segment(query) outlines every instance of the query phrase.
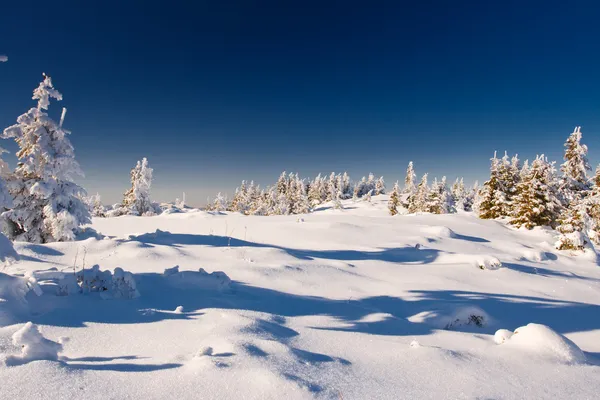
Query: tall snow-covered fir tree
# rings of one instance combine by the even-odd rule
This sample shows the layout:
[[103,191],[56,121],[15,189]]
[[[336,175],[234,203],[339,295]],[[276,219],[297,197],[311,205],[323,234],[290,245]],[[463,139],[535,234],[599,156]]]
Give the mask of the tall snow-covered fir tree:
[[68,137],[69,132],[63,128],[64,112],[61,123],[57,123],[49,117],[47,113],[51,98],[62,101],[62,95],[53,86],[51,78],[44,74],[44,79],[34,91],[32,98],[38,101],[37,106],[18,117],[16,124],[4,130],[2,138],[13,138],[20,148],[16,154],[19,161],[8,185],[9,192],[13,198],[13,208],[2,213],[7,236],[14,240],[42,243],[73,240],[80,226],[90,222],[89,210],[81,199],[85,194],[85,190],[74,182],[75,177],[84,176],[75,158],[74,149]]
[[404,189],[404,193],[411,194],[416,190],[416,182],[415,184],[416,176],[412,161],[410,161],[408,165],[406,173]]
[[394,215],[398,214],[398,207],[400,204],[400,191],[398,182],[396,182],[390,195],[388,203],[388,208],[390,215],[394,216]]
[[531,165],[525,173],[521,175],[521,180],[517,186],[517,193],[514,199],[514,203],[513,214],[511,218],[510,223],[518,227],[524,226],[528,229],[538,226],[550,226],[554,227],[559,216],[562,210],[558,189],[558,184],[554,162],[549,162],[544,155],[540,155],[533,161]]
[[124,194],[123,206],[127,208],[130,214],[135,215],[154,215],[154,210],[150,196],[150,191],[152,180],[153,169],[148,166],[148,160],[144,157],[142,160],[137,162],[136,167],[130,172],[132,187]]
[[582,134],[581,133],[581,127],[576,127],[564,144],[565,150],[564,158],[565,162],[561,166],[561,171],[563,174],[561,181],[561,192],[567,205],[575,197],[582,197],[585,191],[590,189],[587,175],[587,171],[591,171],[587,156],[588,149],[586,145],[581,143]]

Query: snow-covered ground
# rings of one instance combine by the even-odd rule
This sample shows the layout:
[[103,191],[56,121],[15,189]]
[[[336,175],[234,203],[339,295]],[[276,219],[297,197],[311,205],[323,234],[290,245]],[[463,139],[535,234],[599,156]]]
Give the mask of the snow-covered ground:
[[[600,269],[593,253],[575,256],[556,251],[551,230],[520,231],[497,221],[480,220],[470,214],[388,216],[386,206],[388,196],[376,196],[371,203],[346,201],[344,210],[322,209],[304,216],[247,217],[235,214],[211,214],[199,211],[153,217],[124,217],[93,220],[93,227],[100,235],[76,242],[45,245],[15,244],[21,259],[0,271],[0,398],[155,399],[292,399],[315,398],[346,399],[497,399],[501,398],[596,399],[600,391]],[[77,277],[85,279],[86,293],[78,293]]]

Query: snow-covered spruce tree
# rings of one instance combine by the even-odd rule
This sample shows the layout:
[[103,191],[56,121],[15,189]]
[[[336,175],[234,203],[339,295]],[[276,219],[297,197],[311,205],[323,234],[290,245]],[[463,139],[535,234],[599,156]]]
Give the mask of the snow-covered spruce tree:
[[248,196],[248,191],[246,181],[242,179],[241,185],[236,189],[228,210],[229,211],[246,213],[249,207]]
[[218,212],[225,211],[227,208],[227,201],[225,197],[219,192],[216,196],[212,204],[212,208],[211,206],[209,210]]
[[412,160],[411,162],[410,160],[406,173],[404,189],[404,193],[409,194],[411,194],[415,192],[416,188],[415,179],[416,181],[416,175],[414,169]]
[[101,197],[98,192],[97,194],[88,197],[83,200],[87,205],[90,212],[93,217],[106,217],[106,208],[101,201]]
[[463,199],[460,204],[461,209],[468,212],[473,211],[474,211],[474,206],[479,190],[478,180],[477,182],[476,180],[473,186],[470,190],[466,191],[465,197]]
[[396,182],[392,191],[389,198],[388,204],[388,208],[390,215],[394,216],[394,215],[398,214],[398,207],[400,204],[400,191],[398,182]]
[[490,173],[490,179],[484,183],[478,194],[476,207],[480,218],[485,219],[494,219],[501,216],[500,211],[501,207],[499,207],[497,203],[498,199],[498,195],[496,193],[500,190],[499,167],[500,161],[497,157],[496,158],[496,152],[491,160]]
[[557,219],[561,212],[562,207],[559,196],[558,189],[558,184],[554,162],[549,162],[544,155],[538,155],[526,172],[521,175],[521,180],[517,186],[517,193],[514,199],[514,210],[511,218],[510,223],[518,227],[523,226],[529,230],[536,226],[548,226],[555,227]]
[[5,229],[8,237],[14,240],[42,243],[73,240],[80,226],[90,222],[90,213],[80,197],[86,192],[72,180],[77,176],[84,176],[74,156],[74,149],[68,138],[69,131],[63,129],[64,112],[59,124],[52,120],[44,110],[48,110],[50,97],[62,101],[62,95],[54,88],[50,77],[44,74],[44,79],[33,93],[33,99],[38,101],[37,106],[17,118],[17,124],[5,129],[2,138],[13,138],[20,148],[16,154],[19,162],[8,185],[9,191],[14,200],[12,209],[4,212],[2,216],[5,222]]
[[428,179],[428,175],[429,174],[425,173],[422,178],[414,193],[408,197],[408,213],[429,212],[428,205],[429,194]]
[[513,156],[510,160],[506,151],[499,163],[498,170],[499,186],[495,196],[499,215],[505,217],[512,215],[513,203],[513,198],[516,193],[516,188],[519,181],[520,163],[517,155]]
[[132,170],[130,174],[132,187],[124,194],[123,206],[128,209],[128,213],[132,215],[137,215],[141,216],[146,215],[153,215],[155,214],[152,202],[150,198],[150,190],[152,182],[153,169],[148,166],[148,161],[145,157],[140,161],[138,161],[136,165]]
[[554,246],[559,250],[583,250],[590,241],[586,233],[586,221],[588,218],[585,204],[583,200],[576,197],[569,203],[569,206],[562,211],[559,221],[559,225],[556,229],[560,234]]
[[337,183],[337,176],[336,178],[335,172],[332,172],[329,177],[327,188],[328,193],[327,198],[326,200],[329,201],[334,200],[337,195],[338,190]]
[[427,211],[436,214],[445,214],[453,211],[453,208],[448,191],[446,181],[446,177],[444,177],[439,182],[435,178],[431,187],[427,201],[427,207],[422,211]]
[[339,190],[338,189],[332,201],[332,208],[338,210],[342,210],[344,209],[343,205],[341,201],[341,191]]
[[296,175],[296,179],[295,190],[293,194],[292,194],[294,199],[292,211],[293,214],[305,214],[309,212],[311,208],[306,190],[306,186],[304,183],[304,181],[299,179],[298,175]]
[[594,244],[600,244],[600,165],[597,166],[595,173],[592,188],[588,196],[583,199],[586,208],[586,212],[589,217],[589,224],[588,235]]
[[385,183],[383,177],[381,177],[376,181],[374,194],[376,195],[385,194]]
[[348,199],[352,197],[353,191],[351,186],[351,182],[350,177],[347,172],[344,172],[342,176],[341,177],[341,184],[337,186],[339,186],[341,193],[341,198],[344,199]]
[[280,176],[276,184],[277,192],[280,194],[285,194],[287,191],[289,187],[289,182],[288,177],[286,171],[283,171]]
[[318,174],[316,178],[310,183],[308,193],[308,197],[310,205],[314,207],[322,203],[321,194],[321,174]]
[[590,188],[587,175],[587,171],[591,171],[587,156],[588,149],[586,145],[581,143],[582,134],[581,133],[581,127],[575,127],[574,131],[570,135],[564,144],[565,150],[564,158],[565,162],[561,165],[560,169],[563,174],[560,185],[560,189],[566,205],[573,199],[583,197]]
[[452,200],[455,205],[456,209],[464,210],[464,203],[467,196],[467,192],[465,188],[463,178],[457,178],[453,184],[451,188],[451,192]]

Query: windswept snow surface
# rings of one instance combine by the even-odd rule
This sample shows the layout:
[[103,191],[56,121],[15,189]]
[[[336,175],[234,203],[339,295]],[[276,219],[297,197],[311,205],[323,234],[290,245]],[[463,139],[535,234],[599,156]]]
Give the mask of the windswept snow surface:
[[[468,213],[448,215],[387,215],[387,196],[375,196],[371,203],[345,201],[343,211],[324,206],[312,214],[297,216],[249,217],[237,214],[194,211],[151,217],[94,218],[92,227],[98,232],[81,241],[43,245],[15,243],[20,260],[0,269],[0,399],[119,399],[130,398],[159,399],[506,399],[539,398],[597,399],[600,388],[600,268],[593,254],[575,255],[554,250],[554,234],[548,229],[516,230],[501,222],[480,220]],[[94,290],[78,290],[77,281],[81,275]]]

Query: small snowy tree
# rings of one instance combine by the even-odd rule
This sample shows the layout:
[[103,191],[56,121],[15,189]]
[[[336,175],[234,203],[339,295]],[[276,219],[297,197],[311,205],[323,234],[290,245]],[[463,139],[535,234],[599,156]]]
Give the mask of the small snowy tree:
[[588,148],[585,144],[581,144],[581,127],[576,127],[564,144],[565,150],[564,158],[565,162],[561,166],[561,170],[563,174],[561,185],[561,191],[567,203],[571,201],[574,197],[582,197],[582,192],[586,191],[590,189],[586,172],[591,170],[587,157]]
[[538,226],[554,226],[562,208],[559,197],[554,163],[549,162],[544,155],[540,155],[535,159],[517,187],[517,194],[514,200],[515,201],[513,214],[510,223],[518,227],[524,226],[528,229]]
[[332,199],[333,209],[339,210],[343,210],[344,209],[343,205],[341,201],[341,191],[338,190],[335,194],[333,201]]
[[375,186],[375,190],[374,194],[377,195],[384,194],[385,192],[385,183],[383,177],[381,177],[376,181]]
[[87,205],[90,212],[93,217],[106,217],[106,207],[102,204],[100,195],[98,194],[83,198],[84,203]]
[[416,190],[416,183],[415,185],[416,176],[413,165],[413,161],[410,161],[407,168],[405,180],[404,193],[411,194]]
[[141,159],[143,160],[137,162],[136,167],[130,172],[132,186],[125,194],[123,202],[123,206],[127,208],[130,214],[137,215],[150,215],[154,214],[154,210],[150,196],[150,190],[152,182],[152,176],[153,170],[148,166],[148,162],[146,158]]
[[6,223],[5,230],[10,239],[40,243],[73,240],[80,226],[90,222],[90,213],[80,197],[85,195],[85,191],[73,181],[76,176],[84,176],[74,156],[74,149],[68,137],[69,132],[50,118],[46,112],[50,97],[62,101],[62,95],[54,88],[50,77],[44,74],[44,79],[33,93],[33,99],[38,101],[37,107],[18,117],[16,124],[4,130],[2,137],[15,139],[20,150],[16,153],[19,163],[8,185],[9,191],[14,199],[13,208],[1,214]]
[[396,182],[392,191],[389,198],[388,204],[388,208],[390,215],[394,216],[394,215],[398,214],[398,207],[400,204],[400,191],[398,182]]
[[227,201],[225,197],[219,192],[216,196],[211,207],[209,208],[213,211],[220,212],[227,210]]
[[580,199],[575,198],[569,205],[569,207],[564,209],[559,220],[559,225],[556,229],[560,234],[556,243],[555,246],[558,250],[583,250],[584,248],[590,241],[586,233],[586,221],[588,217],[585,203]]

